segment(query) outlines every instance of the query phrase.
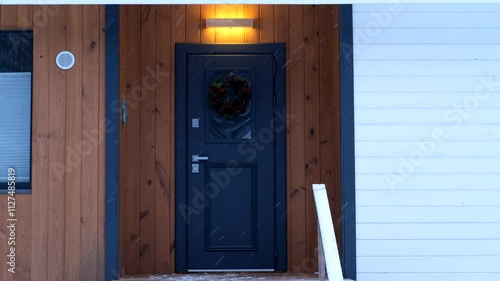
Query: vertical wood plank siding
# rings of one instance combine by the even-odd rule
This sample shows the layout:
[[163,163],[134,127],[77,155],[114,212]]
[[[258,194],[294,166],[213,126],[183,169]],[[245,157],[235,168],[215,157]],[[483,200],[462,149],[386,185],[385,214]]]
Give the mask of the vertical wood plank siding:
[[[174,101],[175,97],[174,46],[176,42],[205,43],[248,43],[285,42],[287,50],[287,108],[290,120],[287,132],[288,254],[288,269],[293,272],[313,272],[317,270],[317,235],[316,220],[310,184],[321,182],[327,184],[339,244],[341,240],[340,219],[341,215],[339,99],[337,6],[331,5],[319,6],[281,5],[167,5],[161,6],[121,6],[121,93],[127,101],[127,127],[121,130],[121,208],[122,212],[121,225],[121,274],[168,273],[174,271],[175,238],[174,233],[175,204],[174,153]],[[228,33],[218,29],[205,29],[203,20],[208,17],[231,15],[255,18],[255,28],[239,32],[235,30]],[[155,88],[146,87],[154,81]]]
[[[16,275],[7,272],[6,255],[0,255],[0,280],[5,281],[69,281],[103,280],[104,241],[103,237],[104,225],[104,131],[104,37],[102,30],[104,23],[104,8],[100,6],[0,6],[0,29],[32,29],[34,49],[33,58],[32,151],[32,194],[16,194]],[[0,253],[7,253],[6,207],[7,195],[0,195]],[[69,50],[76,55],[76,64],[69,71],[61,71],[55,64],[55,57],[61,50]]]

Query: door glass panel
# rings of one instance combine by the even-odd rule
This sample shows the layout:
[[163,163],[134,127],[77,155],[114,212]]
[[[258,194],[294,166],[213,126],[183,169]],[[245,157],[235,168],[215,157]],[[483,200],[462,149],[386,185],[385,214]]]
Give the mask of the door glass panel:
[[[256,93],[253,90],[254,86],[253,83],[254,73],[253,69],[244,68],[246,69],[207,69],[207,103],[208,136],[208,141],[219,141],[248,140],[253,138],[254,125],[252,100],[254,99]],[[236,80],[240,78],[244,81],[248,81],[248,87],[241,87],[233,88],[227,83],[223,86],[217,88],[227,90],[227,94],[222,98],[218,97],[218,100],[214,101],[211,90],[213,86],[230,77]],[[250,98],[248,102],[244,103],[241,101],[245,100],[238,93],[245,88],[250,92]],[[244,109],[244,113],[238,113],[238,110],[227,110],[227,103],[240,109]]]

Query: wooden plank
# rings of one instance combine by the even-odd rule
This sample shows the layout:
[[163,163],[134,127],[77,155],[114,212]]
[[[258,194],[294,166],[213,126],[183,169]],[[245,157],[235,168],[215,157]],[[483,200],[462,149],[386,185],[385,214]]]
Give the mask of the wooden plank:
[[126,242],[124,254],[124,260],[125,274],[135,275],[139,273],[139,242],[140,238],[139,219],[140,207],[139,203],[140,197],[139,189],[140,181],[140,164],[137,160],[140,156],[140,102],[141,98],[140,77],[140,53],[141,49],[140,40],[140,9],[136,6],[126,6],[122,25],[124,29],[123,35],[125,36],[126,51],[127,60],[120,67],[126,82],[125,99],[127,102],[127,121],[126,128],[122,129],[121,141],[123,139],[123,144],[120,149],[121,166],[122,198],[121,203],[126,207],[122,213],[125,219],[125,223],[122,229],[123,231],[121,236]]
[[340,76],[340,52],[339,48],[340,44],[339,5],[334,5],[332,14],[333,18],[333,40],[332,44],[333,48],[333,56],[334,60],[333,64],[333,85],[334,89],[333,110],[334,117],[333,115],[334,124],[338,124],[334,129],[333,145],[334,149],[333,154],[335,160],[333,174],[335,188],[333,196],[330,198],[334,198],[332,203],[334,206],[332,209],[335,229],[339,254],[342,257],[343,248],[342,239],[343,232],[342,227],[343,226],[342,221],[343,213],[342,211],[344,207],[342,203],[342,177],[341,154],[341,125]]
[[13,281],[22,281],[31,279],[31,212],[32,195],[15,195],[16,205],[16,217],[18,220],[16,223],[16,272],[13,276]]
[[186,5],[186,22],[185,20],[186,28],[186,43],[199,43],[201,36],[201,10],[200,5]]
[[[215,43],[215,28],[204,28],[205,24],[206,23],[202,22],[201,41],[201,43]],[[201,20],[208,18],[212,18],[215,17],[216,13],[216,5],[210,4],[206,5],[201,5]]]
[[321,170],[320,161],[320,101],[319,77],[320,73],[319,64],[319,30],[318,6],[314,5],[305,5],[304,9],[305,73],[305,129],[304,133],[306,140],[305,154],[306,164],[306,191],[305,195],[306,205],[306,247],[307,259],[315,262],[308,262],[306,272],[317,272],[317,263],[315,250],[317,249],[317,219],[313,195],[311,191],[312,184],[320,182],[320,174]]
[[245,13],[245,18],[250,18],[254,20],[254,27],[252,28],[245,28],[244,33],[245,31],[245,43],[259,43],[260,39],[259,33],[260,29],[259,7],[259,6],[260,5],[244,5]]
[[[11,267],[8,263],[10,259],[6,255],[10,253],[10,245],[8,245],[8,239],[10,235],[10,229],[6,227],[8,225],[4,223],[0,225],[0,243],[1,241],[0,250],[3,254],[0,258],[1,266],[0,277],[2,280],[6,280],[10,281],[13,280],[13,273],[9,272],[9,270]],[[0,208],[3,210],[7,210],[8,208],[9,195],[2,194],[0,197]],[[0,214],[0,221],[6,222],[9,217],[7,211],[2,211]]]
[[289,39],[290,33],[290,24],[289,9],[287,5],[275,5],[275,12],[274,16],[275,20],[274,25],[274,42],[279,43],[289,43],[290,37]]
[[[98,174],[99,172],[98,181],[98,239],[97,243],[98,247],[98,258],[97,262],[98,266],[97,274],[97,281],[104,281],[105,273],[105,214],[105,206],[106,202],[105,193],[105,177],[106,173],[105,164],[106,164],[105,157],[105,137],[108,132],[106,128],[105,99],[106,92],[105,89],[105,79],[106,75],[105,62],[105,52],[106,48],[105,43],[105,32],[104,27],[106,23],[105,14],[106,7],[102,4],[99,8],[99,23],[99,52],[100,50],[99,59],[99,119],[99,130],[100,134],[99,139]],[[114,128],[110,128],[110,130],[119,130],[115,126]]]
[[342,253],[341,247],[342,235],[342,206],[340,142],[340,100],[338,57],[338,27],[337,8],[332,5],[322,5],[319,10],[319,18],[320,24],[319,28],[320,44],[320,79],[319,83],[320,101],[320,118],[321,122],[320,126],[321,146],[320,150],[321,182],[326,185],[332,214],[339,253]]
[[174,224],[169,208],[174,199],[172,195],[171,175],[174,171],[170,160],[174,155],[170,145],[171,133],[175,128],[171,128],[171,114],[170,97],[173,93],[170,92],[170,74],[172,62],[170,60],[171,47],[170,42],[170,6],[163,5],[156,8],[156,38],[155,42],[156,62],[156,75],[155,79],[157,84],[156,88],[155,97],[156,102],[155,107],[156,153],[155,172],[156,172],[155,191],[156,200],[155,213],[156,211],[155,223],[156,227],[155,232],[155,273],[161,274],[165,273],[169,273],[170,266],[176,262],[170,258],[170,245],[174,237],[170,237],[170,229],[169,224]]
[[[49,126],[49,95],[50,64],[52,61],[49,55],[49,26],[34,25],[34,32],[38,35],[33,38],[34,49],[33,54],[33,91],[32,132],[33,136],[32,147],[32,223],[31,228],[32,232],[31,251],[31,281],[47,281],[48,227],[47,223],[48,219],[49,183],[49,141],[51,137]],[[42,6],[37,6],[33,8],[35,13],[42,13]]]
[[290,123],[290,144],[292,153],[289,157],[291,163],[291,180],[289,183],[291,190],[289,194],[290,215],[290,247],[289,264],[292,272],[302,272],[306,270],[307,262],[304,260],[307,255],[306,248],[306,217],[305,219],[306,208],[305,201],[306,197],[305,192],[311,192],[309,188],[305,186],[305,172],[304,168],[306,163],[305,154],[305,125],[304,121],[305,111],[304,105],[305,99],[305,90],[304,77],[305,73],[304,56],[304,29],[303,25],[304,17],[304,13],[303,6],[289,6],[290,20],[290,78],[289,83],[290,95],[290,107],[293,118]]
[[17,6],[15,5],[4,5],[6,6],[2,6],[0,13],[0,27],[4,29],[13,29],[17,27]]
[[0,262],[3,262],[0,266],[1,270],[0,275],[1,280],[12,281],[14,274],[6,270],[11,267],[7,263],[8,259],[6,254],[9,253],[10,247],[7,243],[9,235],[10,235],[10,231],[5,223],[8,219],[8,215],[6,211],[8,207],[8,195],[0,195],[0,207],[2,211],[0,213],[0,220],[3,222],[0,225],[0,243],[1,241],[0,250],[2,254],[0,257]]
[[[244,43],[245,33],[245,28],[241,27],[216,27],[216,43]],[[244,17],[245,9],[244,5],[237,5],[224,4],[216,6],[216,17],[219,18],[232,18],[230,17],[240,18]]]
[[[170,63],[170,107],[169,117],[170,123],[170,151],[175,152],[175,63],[175,43],[179,42],[180,43],[185,42],[185,32],[182,28],[184,26],[185,16],[184,18],[185,11],[184,6],[179,5],[171,6],[171,22]],[[172,189],[169,207],[170,217],[169,221],[170,233],[170,260],[171,258],[169,272],[175,272],[175,196],[175,190],[173,187]],[[170,181],[170,186],[175,186],[175,161],[174,157],[170,157],[170,170],[171,174]]]
[[70,187],[66,190],[65,197],[65,236],[72,238],[65,241],[65,250],[66,256],[64,260],[64,273],[65,279],[74,280],[79,280],[80,276],[80,247],[81,249],[80,233],[82,173],[82,130],[81,126],[82,120],[82,70],[84,62],[82,55],[82,29],[83,25],[82,16],[82,7],[77,5],[72,5],[67,7],[67,26],[68,32],[67,47],[76,57],[77,61],[71,70],[66,72],[66,146],[68,150],[66,157],[66,164],[68,167],[68,176],[66,180],[66,185]]
[[[241,27],[232,27],[234,28],[230,28],[230,43],[244,43],[245,41],[245,28]],[[233,17],[239,18],[243,18],[245,14],[245,6],[241,4],[237,5],[231,5],[230,8],[230,16]]]
[[[50,105],[49,109],[50,115],[49,121],[50,125],[49,154],[49,162],[51,166],[49,170],[49,187],[47,191],[49,195],[48,218],[48,253],[47,257],[48,263],[47,279],[53,281],[64,281],[64,247],[65,243],[64,228],[65,194],[66,188],[65,143],[66,137],[65,122],[66,76],[66,72],[58,68],[54,63],[50,63]],[[66,12],[67,8],[63,5],[59,10],[50,20],[49,27],[50,25],[50,54],[49,58],[55,58],[58,52],[66,49],[66,27],[67,21]]]
[[263,43],[274,43],[275,22],[275,12],[274,14],[275,5],[260,5],[260,42]]
[[[216,43],[230,43],[231,41],[231,32],[229,28],[225,27],[216,27],[215,30],[215,35]],[[231,8],[229,4],[218,4],[220,5],[216,5],[216,18],[226,18],[231,17],[230,14]]]
[[99,59],[100,47],[99,34],[100,30],[99,21],[99,6],[95,5],[84,5],[83,10],[83,54],[82,58],[84,63],[83,68],[82,107],[83,114],[82,121],[82,153],[84,156],[82,160],[82,181],[81,202],[82,206],[81,213],[81,257],[80,280],[91,279],[97,279],[97,262],[98,258],[97,247],[98,203],[98,161],[99,153],[98,149],[99,137],[99,122],[98,118],[99,102]]
[[[129,143],[122,124],[120,123],[120,169],[120,202],[119,206],[120,210],[120,242],[120,253],[119,257],[120,271],[120,275],[125,275],[126,265],[125,260],[128,255],[127,248],[128,239],[126,235],[127,233],[127,211],[126,202],[127,204],[126,196],[127,192],[126,191],[129,186],[129,184],[125,181],[127,172],[124,168],[129,161],[125,158],[126,148]],[[120,96],[119,113],[122,114],[121,103],[127,96],[128,73],[127,72],[128,68],[125,67],[128,63],[129,54],[128,53],[127,33],[126,29],[129,28],[128,23],[128,6],[121,5],[120,8],[120,54]]]
[[34,6],[30,5],[20,5],[18,6],[17,7],[17,28],[22,29],[31,29],[33,26],[33,10]]
[[140,273],[153,273],[155,264],[154,260],[155,256],[155,188],[155,151],[156,147],[155,126],[155,89],[156,83],[154,75],[155,65],[155,16],[156,18],[155,6],[147,5],[141,6],[141,34],[140,38],[141,46],[141,52],[140,56],[141,60],[141,101],[140,130],[141,134],[140,151],[140,206],[140,244],[139,249]]

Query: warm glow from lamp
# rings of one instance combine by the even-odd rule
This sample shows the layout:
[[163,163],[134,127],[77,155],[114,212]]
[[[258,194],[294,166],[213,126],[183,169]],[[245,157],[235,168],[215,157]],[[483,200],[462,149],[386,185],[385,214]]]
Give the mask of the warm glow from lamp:
[[201,15],[203,20],[202,25],[202,39],[204,42],[225,43],[245,43],[248,38],[254,38],[258,32],[258,10],[245,8],[245,5],[221,4],[210,6],[209,4],[206,9],[202,9]]

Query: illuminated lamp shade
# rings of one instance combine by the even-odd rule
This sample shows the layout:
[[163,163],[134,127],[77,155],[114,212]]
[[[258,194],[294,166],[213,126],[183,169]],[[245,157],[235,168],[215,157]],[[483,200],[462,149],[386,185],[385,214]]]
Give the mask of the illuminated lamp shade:
[[243,18],[207,18],[206,21],[206,28],[215,27],[249,27],[253,28],[254,24],[254,20],[253,19]]

